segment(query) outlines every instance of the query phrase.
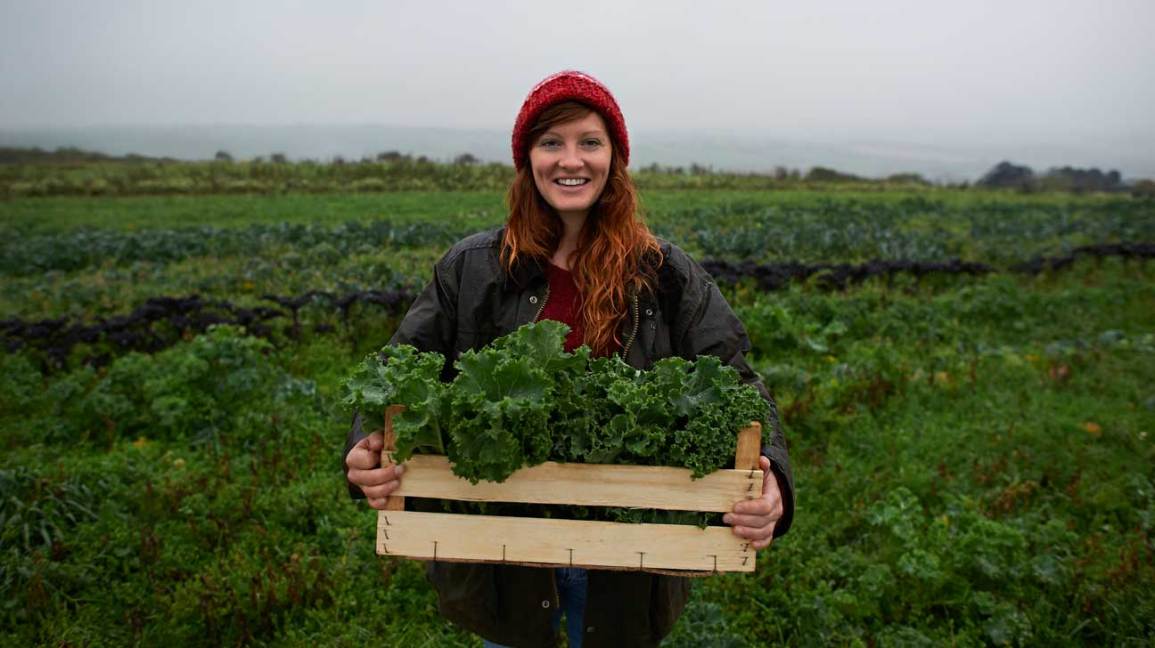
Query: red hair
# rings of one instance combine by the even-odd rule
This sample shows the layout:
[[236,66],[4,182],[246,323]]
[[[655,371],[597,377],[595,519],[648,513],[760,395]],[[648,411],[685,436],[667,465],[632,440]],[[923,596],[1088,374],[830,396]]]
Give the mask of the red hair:
[[[629,314],[631,297],[656,285],[656,268],[661,258],[660,247],[639,213],[636,188],[617,152],[617,143],[610,135],[613,151],[607,181],[602,193],[591,207],[579,236],[577,248],[570,259],[571,269],[582,301],[581,312],[585,342],[598,357],[608,355],[623,344],[616,331]],[[507,193],[509,212],[501,248],[501,261],[508,274],[522,258],[548,263],[560,242],[564,229],[559,215],[542,197],[535,184],[531,167],[528,163],[519,170]],[[554,126],[586,117],[593,109],[578,102],[567,101],[550,107],[541,113],[526,139],[529,146],[543,133]]]

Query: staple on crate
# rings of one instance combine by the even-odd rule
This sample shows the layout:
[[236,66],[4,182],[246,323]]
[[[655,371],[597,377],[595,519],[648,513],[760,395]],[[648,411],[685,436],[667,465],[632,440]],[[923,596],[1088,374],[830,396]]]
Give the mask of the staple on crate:
[[572,569],[573,565],[573,548],[568,548],[569,556],[569,565]]

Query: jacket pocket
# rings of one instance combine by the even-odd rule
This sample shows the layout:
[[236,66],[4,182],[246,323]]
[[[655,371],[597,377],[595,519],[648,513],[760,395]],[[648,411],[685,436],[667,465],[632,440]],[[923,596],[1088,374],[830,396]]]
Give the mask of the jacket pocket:
[[497,619],[497,593],[493,565],[484,564],[430,562],[427,567],[427,578],[438,593],[440,613],[447,619],[463,628],[482,635],[492,635]]

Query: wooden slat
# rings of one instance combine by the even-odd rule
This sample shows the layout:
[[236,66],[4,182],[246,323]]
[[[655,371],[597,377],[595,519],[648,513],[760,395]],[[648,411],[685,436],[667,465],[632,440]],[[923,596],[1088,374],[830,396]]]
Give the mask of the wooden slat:
[[736,469],[758,469],[761,450],[761,423],[753,422],[750,426],[739,431],[734,465]]
[[550,462],[518,470],[503,483],[481,481],[475,485],[452,474],[447,458],[433,455],[414,455],[407,461],[398,494],[403,496],[458,500],[621,507],[713,512],[729,512],[735,503],[751,496],[751,483],[761,484],[762,471],[736,470],[720,470],[693,481],[689,469],[649,466],[574,464]]
[[[404,410],[404,406],[393,405],[387,407],[384,414],[384,444],[381,459],[381,466],[385,467],[395,463],[393,453],[395,449],[396,435],[391,421],[394,415]],[[393,495],[386,498],[385,511],[403,511],[405,507],[404,496]]]
[[377,553],[428,560],[465,561],[637,569],[743,572],[755,571],[756,554],[748,542],[733,535],[729,527],[708,527],[704,529],[687,525],[633,524],[570,520],[433,513],[380,511],[378,518]]

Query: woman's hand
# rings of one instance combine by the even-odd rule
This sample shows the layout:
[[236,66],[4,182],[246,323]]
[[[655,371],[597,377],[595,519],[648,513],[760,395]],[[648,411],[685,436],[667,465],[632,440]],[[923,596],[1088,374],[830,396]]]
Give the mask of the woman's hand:
[[370,506],[375,509],[384,510],[387,497],[400,486],[400,478],[404,471],[404,466],[395,464],[380,468],[380,457],[384,444],[383,435],[378,431],[360,440],[348,453],[345,460],[348,470],[347,477],[349,481],[360,488],[365,495]]
[[732,513],[727,513],[723,518],[724,523],[731,525],[735,535],[752,541],[752,546],[756,549],[763,549],[771,543],[775,526],[784,513],[781,494],[776,477],[770,468],[770,460],[762,455],[759,460],[759,465],[764,474],[762,493],[760,498],[741,501],[735,504]]

